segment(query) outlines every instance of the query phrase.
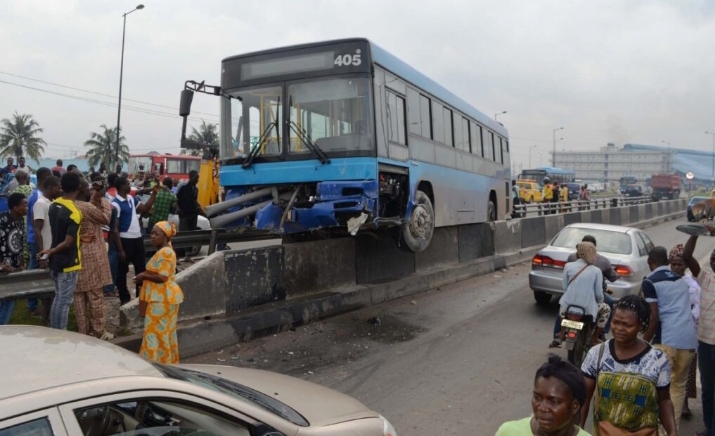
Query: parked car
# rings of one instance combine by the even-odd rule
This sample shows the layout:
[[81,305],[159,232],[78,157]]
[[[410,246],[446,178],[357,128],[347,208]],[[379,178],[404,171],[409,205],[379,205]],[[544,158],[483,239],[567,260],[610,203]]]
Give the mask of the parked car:
[[625,198],[626,197],[640,197],[644,195],[642,188],[640,185],[632,184],[626,186],[624,193]]
[[692,206],[698,203],[708,200],[712,200],[712,197],[697,196],[692,198],[691,199],[687,206],[687,218],[689,222],[693,222],[697,221],[692,211]]
[[0,378],[0,435],[72,436],[139,435],[163,436],[184,435],[244,436],[356,435],[395,436],[395,430],[387,420],[352,397],[319,385],[284,375],[253,369],[213,365],[162,365],[145,360],[134,353],[104,341],[76,333],[36,326],[0,326],[0,349],[7,350],[0,355],[0,366],[9,376]]
[[548,246],[538,252],[532,259],[532,269],[529,274],[529,285],[538,304],[547,304],[553,295],[563,295],[563,270],[569,255],[575,253],[577,244],[581,242],[585,235],[592,235],[597,240],[597,252],[609,259],[619,277],[617,281],[612,283],[608,282],[608,289],[612,291],[611,297],[617,299],[630,294],[636,294],[640,291],[642,279],[650,273],[647,263],[648,252],[655,246],[646,233],[638,229],[629,227],[587,223],[577,223],[563,228],[554,238]]
[[542,188],[539,184],[534,181],[528,180],[518,180],[517,185],[519,188],[520,193],[520,197],[524,202],[529,203],[537,203],[542,202],[543,198]]

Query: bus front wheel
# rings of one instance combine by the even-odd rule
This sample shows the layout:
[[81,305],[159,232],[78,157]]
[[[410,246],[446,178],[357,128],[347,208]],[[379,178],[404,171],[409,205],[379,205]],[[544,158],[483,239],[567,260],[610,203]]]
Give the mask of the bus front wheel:
[[417,190],[415,195],[413,211],[407,221],[402,224],[401,233],[401,241],[406,248],[413,252],[420,252],[425,250],[430,244],[434,231],[434,224],[435,218],[433,205],[428,195],[422,191]]

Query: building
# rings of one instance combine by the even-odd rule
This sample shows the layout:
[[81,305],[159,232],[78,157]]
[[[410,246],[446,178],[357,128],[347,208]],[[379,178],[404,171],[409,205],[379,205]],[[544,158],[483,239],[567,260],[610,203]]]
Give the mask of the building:
[[577,179],[596,182],[607,182],[612,185],[616,185],[622,176],[634,176],[641,184],[649,179],[652,174],[676,172],[682,176],[692,171],[695,175],[694,183],[705,184],[710,184],[715,172],[715,162],[713,153],[701,151],[658,146],[635,144],[626,144],[621,148],[617,148],[614,143],[610,143],[596,151],[557,151],[554,156],[554,166],[575,170]]

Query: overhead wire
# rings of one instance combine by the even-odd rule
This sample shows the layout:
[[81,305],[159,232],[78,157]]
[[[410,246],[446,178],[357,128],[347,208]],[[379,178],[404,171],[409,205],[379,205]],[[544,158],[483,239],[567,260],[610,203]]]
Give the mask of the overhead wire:
[[[112,98],[118,98],[117,96],[84,89],[37,79],[11,73],[0,71],[0,74],[2,74],[18,78],[59,87],[97,95]],[[123,97],[124,100],[147,105],[171,109],[177,110],[177,107],[173,106],[164,105]],[[194,113],[218,118],[220,115],[195,111]]]

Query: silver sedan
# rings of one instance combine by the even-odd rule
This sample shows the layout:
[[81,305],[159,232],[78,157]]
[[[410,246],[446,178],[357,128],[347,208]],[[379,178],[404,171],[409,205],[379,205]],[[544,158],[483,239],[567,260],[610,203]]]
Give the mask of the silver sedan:
[[107,436],[114,435],[137,436],[267,436],[334,435],[395,436],[394,430],[387,420],[352,397],[303,380],[260,370],[214,365],[162,365],[149,362],[131,352],[106,342],[76,333],[34,326],[0,326],[0,366],[5,373],[0,379],[0,435],[21,436]]
[[619,279],[614,283],[606,282],[614,300],[626,295],[636,294],[640,291],[642,279],[650,273],[647,263],[648,252],[655,246],[646,233],[641,230],[629,227],[587,223],[580,223],[567,226],[561,230],[548,246],[538,252],[532,259],[532,269],[529,274],[529,285],[538,304],[548,304],[554,294],[559,296],[564,293],[562,280],[564,267],[570,254],[575,253],[577,244],[587,235],[593,235],[597,242],[597,251],[611,262]]

